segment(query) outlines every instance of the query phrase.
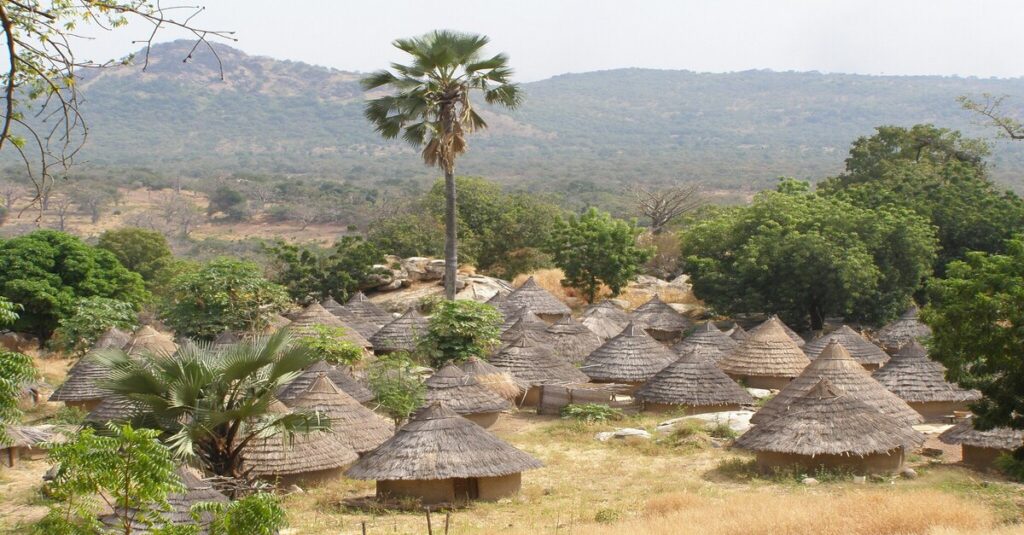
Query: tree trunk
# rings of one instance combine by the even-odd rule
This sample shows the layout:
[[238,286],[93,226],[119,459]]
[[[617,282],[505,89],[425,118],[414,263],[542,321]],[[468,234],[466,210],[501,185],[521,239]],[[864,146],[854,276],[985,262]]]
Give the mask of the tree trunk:
[[458,262],[457,251],[457,220],[456,189],[454,171],[445,171],[445,196],[446,200],[445,219],[445,269],[444,280],[445,298],[449,300],[455,300]]

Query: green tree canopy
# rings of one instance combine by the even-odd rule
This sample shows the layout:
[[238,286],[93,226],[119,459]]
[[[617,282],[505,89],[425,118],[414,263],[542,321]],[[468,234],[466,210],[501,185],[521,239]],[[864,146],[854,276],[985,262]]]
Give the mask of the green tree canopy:
[[472,356],[484,358],[499,341],[499,331],[502,321],[500,313],[490,305],[468,300],[439,302],[430,318],[428,331],[419,341],[419,350],[429,358],[432,365],[438,368],[449,362],[460,362]]
[[62,350],[72,352],[83,351],[90,347],[104,332],[113,327],[129,332],[133,331],[138,325],[137,313],[131,304],[113,299],[93,296],[80,299],[76,302],[73,313],[69,316],[61,319],[51,341],[51,345]]
[[211,218],[217,214],[222,214],[222,219],[226,221],[240,221],[245,220],[248,216],[248,202],[245,196],[240,192],[225,186],[221,186],[214,190],[209,196],[209,200],[207,208],[207,216]]
[[76,237],[57,231],[43,230],[0,242],[0,294],[23,307],[21,317],[13,324],[13,329],[35,333],[45,338],[56,328],[60,319],[70,316],[78,299],[93,296],[115,299],[137,306],[148,298],[141,276],[127,269],[108,251],[89,246]]
[[161,270],[166,268],[173,258],[172,252],[164,235],[157,231],[133,227],[126,227],[107,231],[100,235],[96,246],[112,253],[125,268],[140,274],[147,283],[153,281]]
[[329,297],[341,302],[347,301],[351,293],[371,287],[384,274],[383,270],[374,269],[373,265],[383,263],[385,257],[374,244],[357,237],[346,236],[338,240],[331,249],[285,243],[280,241],[266,249],[273,261],[273,280],[285,287],[292,299],[304,304],[321,301]]

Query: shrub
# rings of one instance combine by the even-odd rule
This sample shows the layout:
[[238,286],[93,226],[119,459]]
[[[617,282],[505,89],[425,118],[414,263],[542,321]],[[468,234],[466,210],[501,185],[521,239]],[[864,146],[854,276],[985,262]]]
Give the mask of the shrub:
[[1000,455],[995,461],[995,466],[1009,477],[1019,481],[1024,482],[1024,459],[1020,459],[1014,453]]
[[50,417],[50,423],[56,424],[73,425],[79,425],[83,423],[88,412],[80,407],[68,406],[62,406],[54,415]]
[[562,418],[569,419],[573,419],[586,422],[602,422],[612,420],[619,420],[623,418],[622,410],[605,405],[592,403],[586,403],[584,404],[570,404],[562,408],[561,413]]
[[370,386],[376,397],[377,403],[390,415],[397,425],[401,424],[418,408],[424,403],[425,387],[420,377],[414,372],[415,364],[406,353],[396,352],[379,357],[371,366],[369,373]]
[[102,297],[87,297],[77,301],[73,312],[70,316],[60,319],[51,344],[54,348],[69,352],[80,352],[90,347],[109,328],[114,327],[129,332],[135,329],[138,323],[136,311],[130,303]]
[[596,522],[606,524],[613,523],[620,519],[621,515],[620,511],[613,509],[609,509],[605,508],[607,509],[602,509],[597,512],[594,517]]
[[165,267],[172,258],[172,253],[165,236],[161,233],[156,231],[133,227],[127,227],[108,231],[101,234],[97,243],[97,247],[109,251],[128,269],[140,274],[146,283],[151,285],[159,271]]
[[483,357],[499,342],[499,328],[502,322],[502,315],[491,305],[465,300],[441,302],[429,320],[429,329],[419,344],[420,351],[429,358],[432,366],[440,367],[449,362],[461,362],[471,356]]
[[314,329],[314,335],[298,339],[299,344],[308,348],[327,361],[334,364],[352,365],[361,361],[365,353],[362,347],[342,338],[346,332],[345,328],[316,325]]

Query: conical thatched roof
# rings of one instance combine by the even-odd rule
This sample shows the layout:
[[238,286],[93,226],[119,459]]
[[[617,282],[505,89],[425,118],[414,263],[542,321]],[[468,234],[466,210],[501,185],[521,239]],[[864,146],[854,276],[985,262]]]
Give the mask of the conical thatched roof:
[[[326,430],[308,433],[294,433],[291,438],[284,432],[270,437],[253,439],[242,451],[243,468],[253,476],[269,478],[309,473],[345,467],[358,459],[358,454],[337,434]],[[286,413],[290,410],[279,402],[274,402],[269,412],[274,413]]]
[[115,327],[110,327],[99,337],[91,348],[95,350],[106,349],[123,349],[131,340],[131,334],[125,332]]
[[696,347],[692,347],[682,353],[680,358],[657,373],[634,393],[636,398],[648,403],[680,405],[696,407],[723,405],[748,404],[753,403],[753,399],[748,392],[717,367],[713,359]]
[[630,323],[620,334],[605,343],[585,358],[581,370],[593,380],[612,382],[635,383],[647,381],[677,358],[675,354],[650,336],[637,323]]
[[712,322],[708,321],[699,327],[691,334],[681,341],[675,344],[671,349],[678,355],[682,355],[691,351],[695,351],[712,359],[716,362],[724,357],[725,353],[736,347],[739,343],[717,328]]
[[295,379],[281,388],[277,393],[276,397],[281,400],[288,401],[300,395],[307,390],[320,374],[326,374],[333,384],[360,403],[368,402],[374,398],[374,394],[367,388],[356,380],[345,366],[335,366],[325,361],[319,361],[306,369]]
[[749,335],[747,331],[742,328],[737,322],[728,333],[731,338],[737,341],[741,341],[746,339]]
[[807,343],[802,337],[783,322],[775,314],[767,320],[750,331],[749,336],[756,332],[757,330],[770,323],[777,323],[785,333],[797,346],[802,348]]
[[265,332],[269,333],[273,333],[291,324],[291,320],[279,314],[273,314],[268,320],[268,324]]
[[850,354],[838,341],[832,341],[803,371],[799,376],[787,385],[773,398],[768,401],[751,419],[751,423],[760,424],[782,415],[799,398],[809,391],[823,378],[827,379],[835,386],[841,389],[849,396],[864,402],[905,425],[913,425],[923,422],[921,416],[904,401],[878,383]]
[[282,400],[289,408],[300,408],[312,411],[318,411],[331,420],[331,432],[337,435],[343,443],[358,453],[362,453],[372,450],[391,437],[394,431],[394,424],[363,406],[356,400],[337,387],[324,372],[319,372],[313,381],[303,390],[286,400]]
[[521,307],[507,300],[507,295],[499,292],[486,301],[486,304],[493,306],[506,320],[511,315],[517,313]]
[[353,315],[358,321],[372,326],[378,329],[391,322],[394,317],[367,298],[362,292],[356,292],[348,301],[343,308]]
[[121,396],[115,394],[111,394],[104,397],[102,402],[85,416],[85,421],[93,423],[120,422],[125,422],[130,420],[138,414],[140,409],[138,403]]
[[982,431],[975,429],[973,418],[966,418],[938,436],[941,441],[947,444],[957,445],[961,444],[974,447],[1004,450],[1014,450],[1024,445],[1024,430],[1014,429],[1003,427]]
[[973,390],[965,390],[945,380],[945,368],[941,364],[930,359],[925,348],[915,339],[912,339],[898,351],[886,365],[873,373],[873,377],[886,388],[907,402],[962,402],[980,399],[980,392]]
[[655,295],[650,300],[636,308],[633,312],[633,321],[646,329],[667,332],[681,333],[693,327],[693,322],[662,301],[659,296]]
[[910,426],[900,422],[846,393],[826,379],[821,379],[804,395],[794,400],[787,411],[769,422],[756,425],[736,440],[735,445],[743,449],[810,456],[823,455],[844,455],[864,457],[868,455],[889,452],[901,447],[911,448],[923,443],[924,437]]
[[606,300],[596,304],[591,305],[585,309],[582,316],[581,323],[603,339],[607,340],[619,334],[631,320],[630,315],[609,301]]
[[475,377],[466,375],[463,371],[453,364],[448,363],[425,381],[426,390],[425,401],[426,406],[435,402],[441,402],[460,415],[500,412],[512,408],[511,403],[483,385],[479,383]]
[[318,325],[335,328],[343,328],[344,332],[341,338],[368,350],[372,348],[372,344],[350,326],[348,326],[318,303],[309,304],[300,314],[295,317],[289,328],[295,337],[316,336],[314,327]]
[[741,341],[738,346],[727,353],[718,363],[719,367],[731,375],[774,377],[797,377],[811,361],[784,331],[781,321],[773,317],[750,333],[747,339]]
[[604,340],[582,324],[567,315],[549,327],[546,331],[550,336],[553,346],[553,350],[556,356],[563,358],[574,364],[579,364],[592,352],[603,344]]
[[932,332],[930,328],[919,320],[919,308],[913,305],[896,320],[884,326],[876,332],[874,338],[887,352],[894,353],[912,340],[922,340],[931,336]]
[[212,345],[215,348],[222,348],[237,344],[243,340],[243,337],[237,333],[230,331],[224,331],[213,340]]
[[332,298],[328,298],[320,303],[328,311],[342,321],[343,324],[353,329],[366,339],[370,339],[377,331],[380,327],[366,322],[354,314],[344,306],[340,304]]
[[177,350],[177,346],[174,342],[172,338],[155,330],[154,328],[148,325],[143,325],[133,334],[131,339],[124,349],[129,355],[139,355],[145,352],[161,355],[171,355]]
[[519,382],[509,373],[494,366],[485,360],[475,357],[470,357],[459,365],[460,369],[468,376],[474,377],[477,381],[504,399],[513,400],[519,397],[523,392],[529,388],[528,384]]
[[49,396],[49,401],[74,402],[102,399],[108,396],[108,392],[98,386],[96,382],[109,378],[109,372],[107,368],[99,364],[96,360],[94,351],[90,351],[79,359],[69,371],[63,383]]
[[411,351],[415,349],[418,339],[427,333],[429,326],[428,320],[418,313],[415,309],[410,307],[403,315],[395,319],[376,332],[369,340],[377,352],[398,351]]
[[557,298],[539,285],[531,276],[519,287],[506,296],[506,301],[512,305],[527,308],[535,314],[550,315],[566,315],[571,313],[570,309]]
[[[176,473],[184,488],[184,492],[167,494],[167,502],[171,509],[156,513],[162,521],[154,519],[157,526],[150,526],[140,519],[131,521],[132,533],[149,533],[151,527],[164,527],[168,525],[184,526],[197,524],[191,514],[191,509],[195,504],[214,502],[225,503],[229,501],[226,496],[213,488],[212,484],[205,482],[191,469],[184,465],[177,468]],[[122,516],[109,513],[100,516],[99,520],[114,532],[123,531]],[[213,514],[204,512],[200,516],[198,533],[203,534],[207,533],[208,526],[213,518]]]
[[511,322],[506,328],[503,324],[499,338],[502,343],[507,343],[517,338],[523,333],[540,342],[551,344],[553,341],[553,337],[548,331],[549,324],[537,316],[533,312],[521,307],[517,314],[510,317]]
[[507,443],[440,403],[434,403],[420,410],[389,440],[362,458],[347,471],[348,476],[355,479],[386,480],[433,480],[503,476],[542,467],[541,462]]
[[550,325],[526,307],[519,307],[512,313],[507,316],[505,320],[499,328],[502,333],[506,332],[518,323],[521,323],[527,330],[543,332],[547,330]]
[[488,359],[491,364],[500,369],[507,372],[513,377],[523,383],[530,385],[586,383],[590,380],[586,375],[574,367],[568,362],[555,356],[549,345],[542,342],[524,333],[520,333],[518,337],[504,346],[494,355]]
[[839,342],[857,362],[863,365],[880,366],[889,360],[889,355],[847,325],[843,325],[842,327],[833,332],[818,338],[806,344],[803,349],[806,355],[813,360],[833,341]]

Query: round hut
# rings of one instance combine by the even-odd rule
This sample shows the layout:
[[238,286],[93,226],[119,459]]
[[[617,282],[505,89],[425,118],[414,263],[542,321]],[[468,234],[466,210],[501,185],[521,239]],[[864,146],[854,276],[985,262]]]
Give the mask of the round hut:
[[737,323],[735,323],[728,333],[729,337],[738,342],[746,339],[749,335],[745,329]]
[[651,336],[660,341],[671,342],[677,339],[685,332],[693,327],[693,322],[662,301],[658,295],[654,295],[650,300],[636,308],[633,312],[633,321],[644,328]]
[[507,372],[496,367],[484,360],[474,356],[459,364],[460,369],[468,376],[473,377],[480,383],[504,399],[514,401],[529,389],[529,385],[522,384]]
[[503,318],[507,320],[511,314],[517,313],[520,307],[512,303],[507,300],[507,295],[499,292],[486,301],[486,303],[494,307],[498,312],[502,314]]
[[710,358],[716,362],[724,357],[725,353],[735,348],[739,343],[717,328],[712,322],[708,321],[699,327],[691,334],[672,347],[672,351],[678,355],[683,355],[693,351]]
[[525,307],[545,321],[552,323],[564,316],[570,314],[571,310],[557,298],[539,285],[531,276],[519,287],[506,296],[505,300],[510,306]]
[[93,424],[105,424],[108,422],[123,423],[131,420],[140,414],[141,407],[139,403],[119,395],[115,394],[109,394],[85,416],[84,421]]
[[108,349],[123,349],[131,340],[131,335],[115,327],[110,327],[96,340],[92,347],[93,350]]
[[548,344],[542,342],[524,332],[520,332],[516,338],[501,348],[496,354],[489,358],[489,362],[497,368],[508,373],[520,383],[529,386],[519,402],[520,406],[538,406],[542,387],[547,384],[560,385],[589,382],[589,377],[563,359],[556,357]]
[[820,467],[850,469],[858,473],[884,473],[897,471],[902,467],[907,449],[923,444],[924,437],[910,426],[900,422],[846,393],[826,379],[822,379],[807,392],[793,401],[784,413],[769,422],[755,425],[736,440],[735,446],[755,452],[759,469],[767,472],[796,465],[810,472]]
[[224,349],[239,343],[243,341],[243,336],[237,333],[230,331],[224,331],[214,339],[211,345],[213,349]]
[[88,412],[94,409],[110,394],[98,386],[99,382],[109,377],[109,369],[97,362],[94,349],[80,358],[69,370],[64,382],[49,396],[49,402],[64,402],[67,407],[76,407]]
[[656,340],[637,324],[631,322],[620,334],[605,343],[588,355],[580,369],[594,382],[619,383],[639,386],[677,359],[677,355]]
[[607,300],[588,306],[582,314],[581,323],[604,340],[609,340],[621,332],[631,320],[630,315],[609,301]]
[[[149,519],[153,523],[145,522],[141,516],[131,522],[132,533],[147,533],[154,528],[166,528],[170,526],[179,526],[183,527],[196,525],[197,521],[192,516],[192,507],[197,504],[214,502],[226,504],[229,500],[225,495],[215,489],[212,484],[204,481],[191,469],[183,465],[176,470],[176,474],[182,485],[184,491],[167,494],[167,502],[169,509],[156,512],[155,518]],[[113,532],[123,532],[124,528],[121,517],[113,514],[104,514],[98,519]],[[212,513],[205,512],[200,515],[198,523],[199,529],[197,533],[207,534],[209,525],[213,519]]]
[[487,429],[496,422],[501,412],[513,408],[511,403],[480,383],[472,376],[467,375],[459,368],[452,363],[448,363],[425,381],[426,390],[425,397],[425,406],[439,401],[461,416]]
[[0,456],[5,459],[5,464],[10,468],[15,468],[19,459],[39,460],[46,458],[49,444],[63,442],[67,439],[54,425],[25,426],[15,425],[8,425],[4,430],[8,440],[4,443],[0,443]]
[[365,407],[334,384],[324,372],[319,372],[309,385],[282,402],[291,409],[297,408],[320,412],[331,420],[331,433],[335,434],[341,442],[359,454],[372,450],[392,436],[394,432],[394,424]]
[[414,498],[427,505],[468,500],[496,500],[516,494],[521,488],[521,472],[543,466],[540,461],[508,444],[477,425],[463,418],[442,403],[435,402],[419,411],[390,439],[355,463],[347,472],[348,477],[365,480],[376,480],[378,498]]
[[919,310],[916,305],[912,305],[897,319],[884,326],[875,333],[874,337],[878,344],[889,354],[895,354],[905,345],[914,340],[923,340],[929,338],[932,334],[931,328],[919,320]]
[[773,317],[751,332],[748,337],[718,361],[718,366],[736,381],[743,381],[747,387],[769,389],[780,389],[786,386],[793,378],[797,377],[810,362],[804,353],[786,333],[779,318]]
[[525,307],[521,307],[515,314],[511,315],[501,327],[499,339],[503,343],[507,343],[517,338],[519,334],[524,332],[528,335],[540,341],[547,343],[552,343],[552,336],[547,332],[550,325]]
[[379,327],[366,323],[332,298],[329,297],[320,303],[322,306],[346,325],[358,332],[363,338],[370,339],[377,331]]
[[293,336],[297,338],[312,336],[316,336],[316,326],[321,326],[344,329],[341,338],[369,351],[373,348],[372,344],[351,326],[347,325],[318,303],[314,303],[309,305],[294,318],[289,328]]
[[965,390],[945,380],[945,367],[929,358],[926,350],[916,339],[912,339],[891,358],[886,365],[873,373],[873,377],[883,386],[904,400],[929,422],[941,421],[953,415],[954,411],[968,410],[968,404],[981,398],[980,392],[973,390]]
[[604,340],[582,324],[567,315],[552,325],[546,330],[552,343],[553,350],[556,356],[563,358],[576,365],[582,363],[586,356],[603,344]]
[[838,341],[833,340],[803,371],[800,375],[787,385],[775,396],[764,404],[751,418],[751,423],[756,424],[764,423],[785,413],[788,407],[812,388],[823,378],[827,379],[835,386],[841,389],[849,396],[864,402],[905,425],[914,425],[923,422],[922,417],[904,401],[877,382],[871,376]]
[[279,314],[272,314],[268,320],[266,328],[262,330],[263,334],[272,334],[283,328],[287,327],[291,324],[291,320]]
[[353,295],[344,306],[345,310],[355,317],[357,321],[371,326],[375,329],[379,329],[394,319],[392,315],[375,304],[360,291]]
[[130,355],[140,355],[144,353],[150,353],[156,355],[163,355],[168,356],[173,354],[177,350],[177,346],[171,337],[159,332],[149,325],[143,325],[133,334],[129,343],[124,346],[124,350]]
[[749,393],[718,368],[713,358],[699,347],[686,348],[677,360],[660,371],[635,391],[635,397],[642,402],[644,411],[659,412],[669,412],[683,410],[688,414],[693,414],[739,410],[742,405],[752,404],[754,400]]
[[772,315],[769,319],[755,327],[748,335],[752,334],[762,327],[774,321],[797,346],[802,348],[807,343],[800,335],[779,319],[777,315]]
[[373,347],[375,353],[379,355],[399,351],[414,351],[419,338],[427,332],[429,328],[428,320],[418,313],[414,308],[410,307],[406,312],[377,331],[369,340]]
[[889,359],[889,355],[847,325],[844,325],[838,329],[807,343],[803,348],[806,355],[813,360],[833,341],[837,342],[843,346],[853,359],[862,365],[867,371],[873,371],[884,365]]
[[372,392],[352,375],[347,366],[336,366],[322,360],[308,367],[295,379],[281,387],[276,394],[277,399],[284,401],[292,399],[308,389],[320,374],[325,374],[333,384],[360,403],[366,404],[372,402],[375,396]]
[[980,470],[987,470],[992,468],[995,460],[1002,455],[1011,453],[1024,445],[1024,431],[1003,427],[982,431],[975,429],[973,418],[965,418],[938,436],[943,443],[961,446],[963,463]]

